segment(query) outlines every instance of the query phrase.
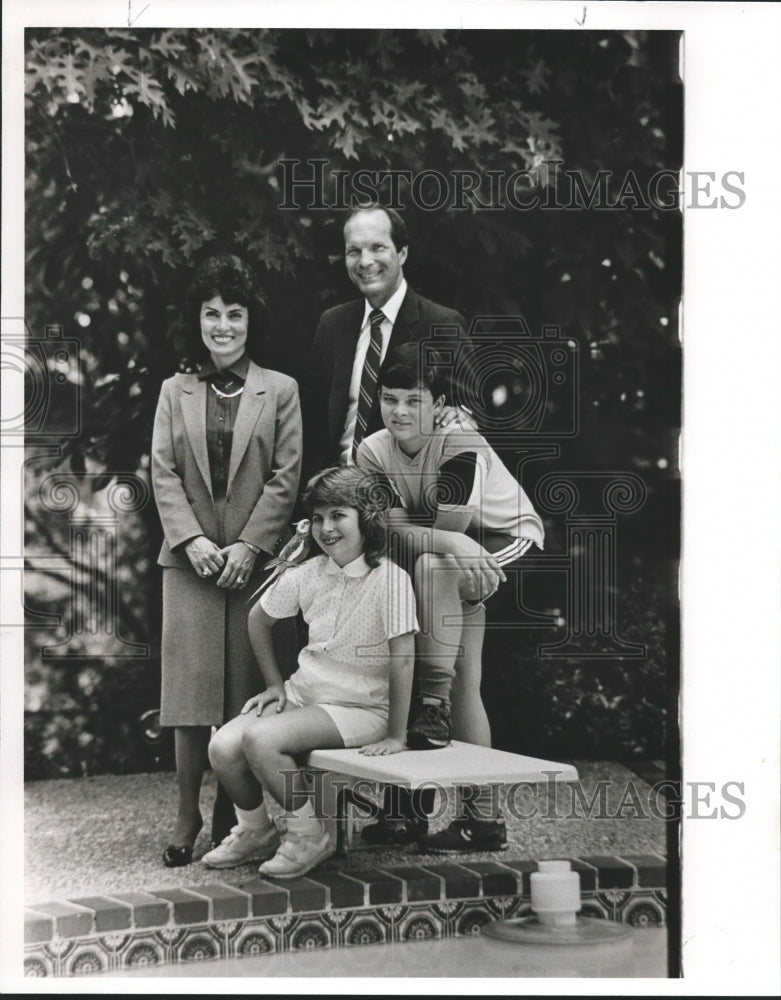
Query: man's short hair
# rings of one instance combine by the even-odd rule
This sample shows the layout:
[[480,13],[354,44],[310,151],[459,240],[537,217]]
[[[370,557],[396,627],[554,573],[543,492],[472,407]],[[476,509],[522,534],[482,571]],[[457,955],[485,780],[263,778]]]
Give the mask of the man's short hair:
[[[419,387],[429,389],[434,399],[444,395],[449,402],[451,398],[451,368],[442,364],[440,355],[419,342],[408,342],[391,351],[380,368],[378,379],[381,388],[410,390]],[[425,351],[426,363],[423,363],[423,351]]]
[[394,209],[384,206],[378,202],[369,202],[369,203],[357,205],[348,210],[344,222],[343,229],[352,218],[360,213],[379,211],[385,213],[390,223],[390,234],[395,248],[398,252],[409,244],[408,230],[405,222],[401,215]]

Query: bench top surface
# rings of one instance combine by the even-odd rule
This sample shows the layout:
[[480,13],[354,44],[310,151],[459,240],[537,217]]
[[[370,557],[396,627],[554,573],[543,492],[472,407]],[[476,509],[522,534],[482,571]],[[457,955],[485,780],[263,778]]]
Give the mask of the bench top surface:
[[510,784],[518,782],[543,783],[549,780],[566,781],[579,781],[575,766],[454,741],[448,747],[436,750],[406,750],[393,755],[368,756],[355,749],[316,750],[309,754],[308,766],[349,776],[414,788],[435,782],[444,787],[468,783],[485,784],[497,783]]

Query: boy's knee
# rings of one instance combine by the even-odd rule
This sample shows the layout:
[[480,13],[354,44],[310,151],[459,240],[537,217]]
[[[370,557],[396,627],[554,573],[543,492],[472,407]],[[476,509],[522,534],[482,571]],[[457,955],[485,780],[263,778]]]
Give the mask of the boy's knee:
[[442,565],[441,557],[433,553],[425,552],[420,555],[415,563],[415,582],[417,586],[424,584],[430,584],[433,579],[435,570]]
[[414,571],[414,586],[417,597],[430,596],[439,591],[447,590],[454,591],[458,587],[459,571],[453,560],[434,553],[423,553],[416,561]]

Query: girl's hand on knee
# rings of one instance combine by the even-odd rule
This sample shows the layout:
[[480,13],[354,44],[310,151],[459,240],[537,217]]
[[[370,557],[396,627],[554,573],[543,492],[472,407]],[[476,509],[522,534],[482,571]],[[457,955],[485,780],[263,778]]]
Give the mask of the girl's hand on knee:
[[278,713],[284,710],[286,702],[286,694],[283,685],[272,685],[263,692],[248,700],[241,710],[241,714],[247,714],[254,708],[258,716],[261,715],[266,706],[276,702],[276,712]]
[[388,737],[380,741],[360,747],[359,752],[371,756],[393,754],[400,752],[406,748],[405,740]]

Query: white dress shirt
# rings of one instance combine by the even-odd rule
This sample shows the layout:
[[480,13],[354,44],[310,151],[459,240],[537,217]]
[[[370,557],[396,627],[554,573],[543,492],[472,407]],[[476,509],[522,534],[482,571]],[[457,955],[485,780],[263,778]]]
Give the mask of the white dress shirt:
[[[342,465],[353,465],[352,447],[357,417],[358,401],[364,364],[370,340],[371,328],[369,317],[374,307],[366,300],[363,321],[355,352],[348,398],[348,408],[343,433],[340,440],[340,461]],[[381,346],[380,363],[384,361],[395,322],[407,290],[407,280],[402,279],[400,286],[381,308],[385,318],[381,324],[382,342]]]

